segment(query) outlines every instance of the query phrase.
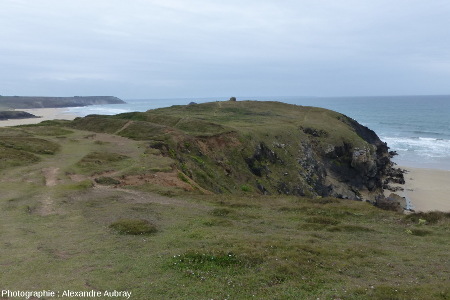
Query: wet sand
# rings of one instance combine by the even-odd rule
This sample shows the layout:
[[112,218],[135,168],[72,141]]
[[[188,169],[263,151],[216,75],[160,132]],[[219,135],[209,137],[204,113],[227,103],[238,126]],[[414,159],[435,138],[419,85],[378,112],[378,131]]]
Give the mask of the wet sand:
[[408,171],[404,175],[405,179],[404,192],[397,192],[401,196],[405,196],[410,200],[414,210],[418,212],[439,211],[450,212],[450,171],[431,169],[426,169],[406,167],[399,167]]
[[0,121],[0,127],[13,126],[19,125],[34,124],[42,122],[42,121],[58,119],[72,120],[78,116],[71,114],[67,112],[67,109],[63,108],[38,108],[34,109],[17,109],[17,111],[24,111],[32,114],[40,118],[15,119],[5,120]]

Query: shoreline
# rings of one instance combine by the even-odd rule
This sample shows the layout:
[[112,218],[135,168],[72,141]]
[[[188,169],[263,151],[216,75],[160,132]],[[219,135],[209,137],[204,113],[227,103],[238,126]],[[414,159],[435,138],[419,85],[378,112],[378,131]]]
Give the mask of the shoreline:
[[404,191],[396,192],[401,196],[406,198],[407,202],[410,201],[411,208],[416,212],[424,212],[435,211],[450,212],[450,171],[437,169],[419,168],[404,166],[399,166],[399,168],[406,170],[404,176],[405,180],[405,184],[400,186],[404,188]]
[[35,108],[31,109],[13,109],[13,111],[24,111],[39,117],[37,118],[13,119],[3,120],[0,121],[0,127],[14,126],[21,125],[35,124],[39,123],[43,121],[59,119],[68,120],[72,120],[79,116],[68,112],[67,108]]

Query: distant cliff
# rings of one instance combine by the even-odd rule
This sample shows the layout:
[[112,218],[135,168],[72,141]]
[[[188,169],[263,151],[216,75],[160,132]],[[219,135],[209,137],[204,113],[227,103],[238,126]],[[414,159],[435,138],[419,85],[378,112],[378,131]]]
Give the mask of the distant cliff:
[[82,106],[94,105],[107,104],[122,104],[126,102],[116,97],[112,96],[91,96],[59,97],[50,97],[20,96],[0,96],[0,106],[3,107],[18,109],[43,108],[77,107]]

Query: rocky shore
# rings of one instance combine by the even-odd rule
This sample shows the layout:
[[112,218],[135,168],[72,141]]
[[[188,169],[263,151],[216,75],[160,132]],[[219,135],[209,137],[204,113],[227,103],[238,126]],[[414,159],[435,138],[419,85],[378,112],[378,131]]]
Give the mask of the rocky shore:
[[14,119],[23,119],[34,118],[38,118],[38,117],[30,113],[23,111],[0,111],[0,121]]

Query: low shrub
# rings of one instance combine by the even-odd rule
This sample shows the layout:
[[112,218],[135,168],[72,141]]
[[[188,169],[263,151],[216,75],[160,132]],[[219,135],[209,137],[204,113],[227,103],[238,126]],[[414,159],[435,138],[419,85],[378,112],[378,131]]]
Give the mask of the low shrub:
[[407,233],[412,235],[419,236],[424,236],[432,234],[432,231],[425,229],[410,229],[406,231],[408,232]]
[[95,182],[102,185],[115,185],[120,184],[120,181],[110,177],[98,177],[100,178],[95,178]]
[[121,234],[134,235],[147,235],[152,234],[157,232],[157,227],[153,224],[146,220],[140,219],[121,219],[108,226]]
[[247,185],[243,185],[240,187],[243,192],[250,192],[252,190],[251,187],[250,187]]
[[172,267],[183,270],[200,270],[204,271],[225,269],[230,268],[249,268],[261,263],[263,258],[255,256],[243,254],[239,255],[232,252],[216,251],[211,251],[203,252],[196,250],[186,251],[184,254],[174,256],[172,260]]
[[210,213],[211,215],[216,216],[222,216],[220,217],[226,216],[233,212],[231,209],[223,208],[214,208]]
[[337,225],[339,226],[334,226],[328,229],[328,231],[333,232],[371,232],[375,231],[373,229],[362,226],[354,225]]
[[312,223],[326,225],[336,225],[340,223],[339,221],[333,218],[321,216],[313,216],[315,217],[310,217],[305,220],[309,223]]

